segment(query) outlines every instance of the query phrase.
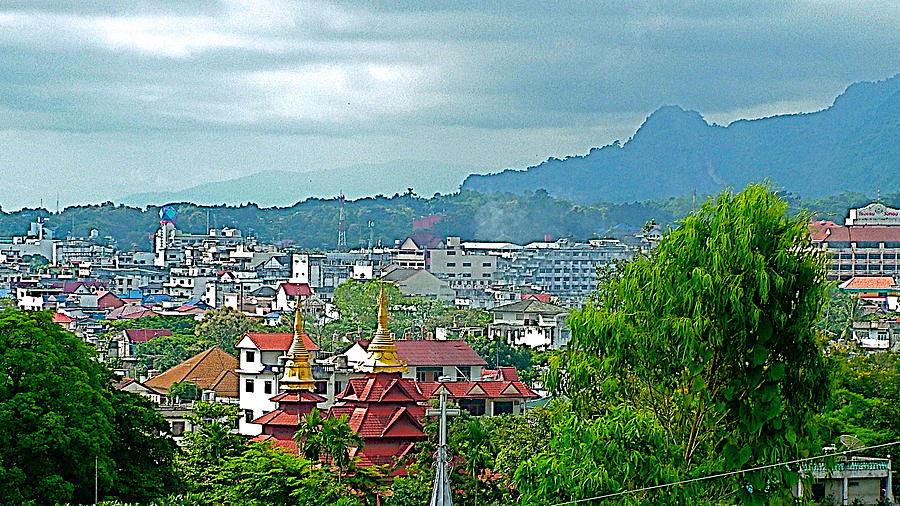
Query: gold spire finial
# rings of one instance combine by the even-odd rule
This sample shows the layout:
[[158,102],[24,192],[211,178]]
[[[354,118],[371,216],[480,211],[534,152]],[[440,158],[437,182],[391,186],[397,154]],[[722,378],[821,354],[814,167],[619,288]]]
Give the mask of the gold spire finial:
[[303,329],[301,309],[301,303],[298,301],[295,314],[294,333],[291,345],[286,354],[285,370],[280,382],[282,390],[315,390],[315,380],[312,374],[310,360],[310,356],[303,341]]
[[362,370],[366,372],[399,372],[403,373],[408,372],[407,364],[399,359],[393,338],[388,329],[388,300],[383,283],[381,283],[377,303],[377,327],[368,349],[368,356],[361,366]]

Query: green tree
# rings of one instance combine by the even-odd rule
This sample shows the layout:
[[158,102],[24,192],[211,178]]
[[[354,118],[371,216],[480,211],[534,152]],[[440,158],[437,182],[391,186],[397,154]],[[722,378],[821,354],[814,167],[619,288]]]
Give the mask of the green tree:
[[832,340],[844,339],[847,337],[852,321],[856,315],[859,297],[847,293],[841,292],[833,283],[829,285],[828,295],[821,311],[820,318],[814,323],[814,328],[824,333],[826,337]]
[[361,449],[364,445],[364,439],[349,426],[347,414],[337,417],[319,418],[318,412],[306,416],[295,437],[301,442],[304,453],[312,457],[325,456],[332,465],[338,468],[339,482],[345,469],[351,466],[350,448],[356,447]]
[[218,403],[196,402],[188,418],[194,427],[193,431],[186,432],[183,441],[183,450],[178,463],[183,476],[190,482],[201,487],[208,483],[222,459],[238,455],[245,449],[244,438],[234,431],[239,417],[237,406]]
[[167,397],[174,400],[187,401],[199,399],[201,392],[195,385],[189,381],[184,381],[175,383],[170,387],[167,393]]
[[114,390],[112,376],[104,366],[93,359],[93,353],[81,340],[54,323],[49,312],[30,312],[8,309],[0,312],[0,422],[4,428],[0,433],[0,504],[77,502],[93,501],[95,469],[101,497],[145,500],[173,482],[171,461],[174,455],[172,439],[159,435],[166,430],[166,424],[147,401],[131,393]]
[[[788,217],[785,204],[764,186],[752,185],[738,195],[725,192],[690,215],[647,256],[637,258],[601,287],[594,303],[574,313],[569,322],[573,335],[567,352],[552,359],[546,385],[571,399],[575,415],[581,420],[604,420],[617,413],[640,420],[651,437],[647,451],[663,456],[678,448],[672,478],[732,470],[806,455],[815,442],[814,414],[828,398],[827,375],[819,341],[812,327],[825,296],[825,258],[810,246],[805,216]],[[693,493],[690,500],[706,497],[710,502],[737,501],[756,504],[784,497],[796,475],[786,468],[776,468],[709,483],[701,494]],[[578,493],[589,494],[623,482],[629,475],[612,470]],[[571,480],[574,473],[547,475],[546,480]],[[596,426],[597,434],[615,436],[615,432]],[[558,457],[553,451],[536,459]],[[596,465],[598,460],[591,458],[584,465]],[[534,461],[525,467],[540,469]],[[648,484],[639,478],[632,485]]]
[[[169,425],[156,409],[154,404],[147,398],[133,393],[111,389],[110,398],[115,415],[111,435],[112,445],[108,455],[116,464],[112,487],[106,496],[114,496],[126,502],[148,503],[152,500],[180,491],[183,485],[177,477],[175,470],[175,460],[177,452],[177,446],[174,440],[168,436]],[[167,434],[163,438],[159,434]]]
[[302,417],[298,425],[298,429],[294,436],[294,438],[298,446],[299,452],[309,459],[316,461],[321,457],[323,451],[321,438],[319,437],[323,424],[323,419],[320,412],[317,408],[313,408],[311,411]]
[[143,343],[137,343],[135,350],[135,355],[138,359],[137,368],[140,373],[152,369],[156,369],[164,371],[207,349],[215,344],[206,338],[193,335],[174,334],[170,336],[160,336]]
[[201,322],[195,327],[195,335],[202,340],[212,342],[232,354],[236,354],[235,344],[239,338],[248,332],[263,330],[260,322],[249,319],[242,314],[228,307],[223,307],[218,309],[208,311]]

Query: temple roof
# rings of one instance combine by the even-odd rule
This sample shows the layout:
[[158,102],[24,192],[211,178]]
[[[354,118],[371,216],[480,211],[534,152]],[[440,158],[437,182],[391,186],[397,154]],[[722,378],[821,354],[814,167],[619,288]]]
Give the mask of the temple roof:
[[378,297],[377,318],[377,328],[367,349],[369,355],[359,368],[365,372],[401,373],[408,372],[407,364],[399,359],[393,337],[388,328],[388,300],[382,283]]
[[350,379],[344,392],[336,396],[336,400],[348,402],[364,402],[371,403],[394,402],[411,403],[424,402],[427,398],[417,385],[414,379],[401,377],[397,374],[370,374],[363,377]]

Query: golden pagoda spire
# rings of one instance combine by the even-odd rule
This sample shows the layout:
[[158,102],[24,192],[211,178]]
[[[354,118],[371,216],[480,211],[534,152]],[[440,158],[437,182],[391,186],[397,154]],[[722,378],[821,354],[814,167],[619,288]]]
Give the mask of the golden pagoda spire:
[[377,301],[377,328],[368,347],[368,356],[361,366],[362,370],[366,372],[385,372],[389,373],[398,372],[404,373],[408,371],[407,364],[399,359],[393,337],[388,329],[388,300],[382,282]]
[[310,360],[310,356],[305,346],[303,339],[303,328],[300,302],[298,300],[295,316],[294,333],[291,345],[286,354],[285,370],[280,382],[280,388],[283,390],[315,390],[315,380],[312,374]]

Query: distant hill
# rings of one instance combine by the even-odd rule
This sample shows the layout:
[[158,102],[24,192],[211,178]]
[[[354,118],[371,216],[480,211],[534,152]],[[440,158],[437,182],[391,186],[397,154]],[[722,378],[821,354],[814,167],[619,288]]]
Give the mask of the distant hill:
[[265,171],[235,179],[207,183],[178,191],[166,192],[149,192],[133,194],[117,200],[127,205],[142,206],[178,202],[190,202],[203,205],[255,203],[263,207],[279,206],[287,207],[311,197],[331,198],[343,193],[350,200],[379,194],[388,195],[406,192],[411,185],[418,195],[429,196],[438,193],[449,193],[457,191],[462,180],[473,172],[479,172],[478,168],[466,167],[431,161],[398,160],[379,164],[364,164],[343,168],[309,172],[300,172],[280,170]]
[[663,107],[652,113],[629,141],[592,149],[587,155],[550,160],[524,170],[506,170],[497,174],[469,176],[462,185],[463,190],[522,193],[543,188],[555,197],[583,203],[640,201],[678,196],[696,192],[701,195],[715,193],[727,184],[741,190],[747,183],[768,178],[777,186],[806,198],[816,198],[848,191],[870,194],[900,190],[900,79],[899,75],[883,81],[854,83],[827,109],[812,113],[784,115],[754,120],[739,120],[726,127],[708,124],[699,113],[674,106]]

